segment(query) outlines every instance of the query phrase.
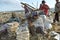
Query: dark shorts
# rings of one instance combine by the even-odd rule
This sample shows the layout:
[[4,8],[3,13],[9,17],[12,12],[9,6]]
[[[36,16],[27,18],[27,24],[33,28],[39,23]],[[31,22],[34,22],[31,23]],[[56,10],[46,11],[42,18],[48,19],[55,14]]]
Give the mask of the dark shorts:
[[36,29],[36,33],[38,33],[45,34],[42,27],[37,27]]
[[32,36],[37,34],[36,33],[35,27],[29,27],[29,31]]

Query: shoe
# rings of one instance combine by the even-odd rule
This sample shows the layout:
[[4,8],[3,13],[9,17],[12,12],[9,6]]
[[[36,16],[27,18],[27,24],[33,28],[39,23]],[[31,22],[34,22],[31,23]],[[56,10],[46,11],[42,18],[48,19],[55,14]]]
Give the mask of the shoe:
[[57,23],[52,23],[52,25],[55,25]]

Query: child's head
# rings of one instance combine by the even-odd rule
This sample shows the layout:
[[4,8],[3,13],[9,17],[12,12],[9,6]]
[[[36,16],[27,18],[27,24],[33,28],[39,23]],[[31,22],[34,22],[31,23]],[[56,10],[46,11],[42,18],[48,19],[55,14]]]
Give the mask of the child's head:
[[59,0],[56,0],[56,2],[59,2]]
[[43,0],[42,3],[43,4],[47,3]]

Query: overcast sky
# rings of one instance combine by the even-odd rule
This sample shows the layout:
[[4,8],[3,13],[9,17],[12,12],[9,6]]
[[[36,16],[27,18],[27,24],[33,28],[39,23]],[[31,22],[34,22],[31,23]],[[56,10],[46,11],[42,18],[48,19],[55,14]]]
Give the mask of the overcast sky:
[[[10,11],[19,10],[23,10],[23,8],[21,6],[20,2],[28,3],[29,4],[36,8],[39,8],[39,4],[40,5],[42,0],[0,0],[0,11]],[[54,8],[55,2],[55,0],[45,0],[46,2],[46,4],[48,4],[50,8]]]

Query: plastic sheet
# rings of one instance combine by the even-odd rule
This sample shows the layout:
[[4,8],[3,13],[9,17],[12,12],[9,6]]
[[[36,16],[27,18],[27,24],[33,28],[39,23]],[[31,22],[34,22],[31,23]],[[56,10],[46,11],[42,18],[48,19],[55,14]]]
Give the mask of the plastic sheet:
[[60,40],[60,34],[56,33],[55,31],[51,31],[50,34],[51,36],[56,35],[54,38],[58,40]]

